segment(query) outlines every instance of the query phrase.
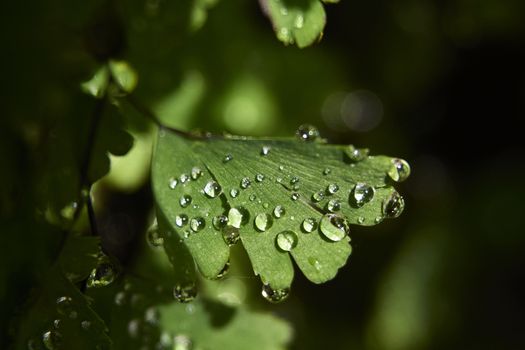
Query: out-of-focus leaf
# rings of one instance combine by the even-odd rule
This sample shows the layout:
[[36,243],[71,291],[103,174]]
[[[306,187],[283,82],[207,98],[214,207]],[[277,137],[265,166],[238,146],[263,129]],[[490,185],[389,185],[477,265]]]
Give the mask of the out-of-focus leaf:
[[91,236],[75,236],[71,235],[68,239],[65,244],[58,259],[58,264],[62,272],[72,283],[76,283],[85,280],[97,265],[102,253],[100,245],[100,238]]

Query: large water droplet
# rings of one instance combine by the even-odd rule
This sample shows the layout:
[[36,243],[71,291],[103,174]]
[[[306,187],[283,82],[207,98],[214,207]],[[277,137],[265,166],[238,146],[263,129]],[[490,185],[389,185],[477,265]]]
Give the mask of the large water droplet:
[[180,175],[179,179],[182,184],[183,184],[189,181],[190,179],[190,177],[186,174],[184,173]]
[[303,220],[302,226],[303,230],[307,233],[310,233],[317,229],[317,221],[313,218],[307,218]]
[[230,225],[226,225],[222,230],[222,234],[224,241],[228,244],[226,245],[231,246],[235,244],[239,241],[240,237],[239,228]]
[[326,190],[328,194],[334,194],[339,191],[339,186],[337,184],[333,183],[328,185]]
[[387,173],[391,179],[397,182],[401,182],[405,180],[409,177],[410,173],[410,167],[408,163],[404,160],[402,159],[395,158],[391,160],[391,165]]
[[257,182],[262,182],[264,180],[265,176],[262,174],[257,174],[255,178]]
[[348,221],[346,219],[335,214],[325,214],[322,218],[320,224],[320,229],[325,237],[332,241],[339,241],[349,234],[350,230]]
[[223,163],[226,163],[232,160],[233,158],[234,157],[230,154],[226,154],[223,159]]
[[271,149],[269,146],[263,146],[261,150],[261,155],[265,156],[269,154]]
[[228,211],[228,219],[229,225],[230,225],[236,228],[239,228],[247,223],[249,219],[249,213],[246,209],[242,207],[240,207],[234,208],[236,207],[232,208]]
[[61,345],[62,336],[59,332],[52,330],[48,330],[42,334],[42,341],[47,350],[52,350],[59,349]]
[[197,167],[193,167],[191,171],[191,178],[194,180],[196,180],[203,175],[203,173],[201,169]]
[[221,215],[214,217],[212,221],[213,226],[218,230],[220,230],[225,227],[228,222],[228,217],[224,215]]
[[341,205],[339,201],[335,199],[332,199],[327,203],[326,208],[328,211],[333,212],[339,211],[341,209]]
[[307,124],[300,125],[296,132],[296,135],[300,140],[309,142],[314,141],[320,136],[319,132],[317,128],[311,125]]
[[195,217],[190,220],[190,228],[195,232],[197,232],[201,230],[205,227],[205,222],[204,218],[200,217]]
[[295,192],[291,194],[291,199],[294,201],[298,200],[300,196],[299,193]]
[[188,222],[189,217],[185,214],[180,214],[175,217],[175,222],[176,226],[181,227],[185,226]]
[[192,197],[189,195],[182,195],[179,201],[181,207],[185,208],[189,206],[190,205],[192,201]]
[[236,198],[239,194],[239,190],[235,188],[234,188],[230,190],[230,195],[232,198]]
[[117,275],[116,269],[113,264],[108,261],[102,261],[96,268],[91,271],[90,275],[87,280],[86,285],[88,288],[95,287],[103,287],[108,285],[112,283],[115,279]]
[[157,248],[162,246],[164,242],[164,240],[160,233],[158,225],[156,223],[152,225],[151,225],[149,229],[147,230],[146,235],[146,239],[149,245],[155,248]]
[[272,217],[268,214],[264,213],[259,213],[256,217],[254,221],[255,222],[255,226],[259,231],[263,232],[267,230],[272,226],[273,222],[273,221]]
[[214,181],[210,181],[208,182],[207,182],[204,188],[204,192],[208,197],[213,198],[214,198],[220,195],[222,191],[222,189],[220,185],[216,182]]
[[250,187],[251,183],[250,179],[248,177],[244,177],[241,181],[240,186],[243,189],[248,189],[246,188]]
[[370,186],[365,183],[358,182],[354,187],[353,192],[353,197],[355,204],[359,207],[369,202],[373,199],[375,192],[375,191],[374,187]]
[[261,293],[264,298],[269,301],[273,303],[277,303],[282,301],[286,299],[288,296],[290,292],[290,288],[278,289],[274,289],[268,284],[263,284]]
[[298,242],[298,238],[296,233],[292,231],[288,230],[287,231],[283,231],[279,233],[276,237],[276,243],[279,248],[284,251],[290,251],[294,248],[295,248]]
[[171,177],[168,182],[170,190],[171,189],[175,189],[178,183],[177,179],[175,177]]
[[324,199],[324,195],[323,191],[317,191],[319,192],[315,192],[312,196],[312,200],[317,203],[318,202],[322,201]]
[[403,197],[396,192],[395,192],[391,194],[391,195],[383,204],[383,213],[386,217],[391,218],[395,218],[397,217],[403,212],[404,208],[404,201]]
[[360,161],[365,159],[368,155],[369,154],[369,150],[365,148],[361,149],[356,148],[352,145],[349,145],[345,150],[346,155],[353,161]]
[[273,214],[276,218],[280,218],[284,216],[286,212],[285,208],[283,206],[279,205],[278,205],[274,208],[273,213]]
[[191,301],[196,297],[197,293],[197,289],[195,284],[193,283],[189,283],[185,285],[177,284],[173,289],[173,295],[176,300],[181,303],[187,303]]

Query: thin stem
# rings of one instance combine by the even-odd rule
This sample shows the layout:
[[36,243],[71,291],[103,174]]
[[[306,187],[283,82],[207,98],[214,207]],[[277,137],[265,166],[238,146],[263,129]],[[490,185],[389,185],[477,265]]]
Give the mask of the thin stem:
[[96,218],[90,192],[87,197],[87,209],[88,215],[91,231],[91,235],[94,236],[98,236],[99,234]]

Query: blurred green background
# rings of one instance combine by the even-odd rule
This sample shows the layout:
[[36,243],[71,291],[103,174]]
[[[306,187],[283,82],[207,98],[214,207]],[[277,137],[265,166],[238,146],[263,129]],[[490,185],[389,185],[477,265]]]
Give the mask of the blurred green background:
[[[226,0],[164,1],[160,0],[71,2],[58,0],[4,3],[0,16],[1,74],[0,161],[0,228],[2,236],[0,268],[0,347],[7,343],[8,325],[43,272],[53,260],[63,232],[63,218],[52,211],[77,198],[76,188],[81,156],[95,102],[80,90],[80,83],[91,78],[104,59],[124,60],[138,75],[136,97],[157,113],[164,123],[187,130],[195,128],[246,135],[291,136],[300,123],[313,123],[329,141],[371,148],[372,153],[403,157],[412,165],[412,176],[399,188],[406,201],[405,213],[398,219],[372,228],[353,228],[353,252],[349,262],[332,282],[315,286],[297,273],[290,299],[279,305],[256,304],[289,320],[295,328],[292,349],[494,349],[525,349],[525,289],[522,275],[525,267],[525,234],[520,221],[525,199],[525,161],[521,121],[525,116],[525,2],[518,0],[395,0],[346,0],[326,7],[327,23],[322,41],[307,49],[281,45],[256,1]],[[152,202],[148,181],[149,163],[154,131],[144,118],[125,108],[122,112],[126,127],[135,138],[134,146],[126,157],[111,156],[111,172],[97,185],[98,211],[105,246],[126,265],[133,257],[151,214]],[[228,279],[249,284],[258,282],[233,274]],[[105,138],[111,139],[119,130],[108,127]]]

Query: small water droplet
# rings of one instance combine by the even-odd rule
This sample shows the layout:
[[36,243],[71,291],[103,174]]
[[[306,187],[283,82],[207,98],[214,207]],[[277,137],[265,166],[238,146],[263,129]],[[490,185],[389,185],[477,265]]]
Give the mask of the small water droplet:
[[222,278],[228,274],[230,269],[230,260],[228,260],[224,266],[214,278],[215,280],[220,279]]
[[274,208],[273,213],[273,214],[276,218],[280,218],[284,216],[286,212],[285,208],[283,206],[279,205],[278,205]]
[[280,13],[282,16],[286,16],[288,15],[288,11],[286,7],[281,7],[280,9]]
[[391,165],[387,173],[391,179],[397,182],[401,182],[405,180],[409,177],[410,173],[410,166],[405,160],[397,158],[395,158],[391,160]]
[[126,293],[122,291],[115,294],[114,301],[117,306],[123,306],[126,302]]
[[240,238],[239,228],[230,225],[226,225],[222,230],[222,234],[224,241],[228,244],[226,245],[231,246],[237,243]]
[[295,176],[290,180],[290,184],[293,185],[297,184],[300,180],[297,176]]
[[251,183],[250,179],[248,177],[244,177],[241,181],[240,185],[242,189],[248,189],[246,188],[250,187]]
[[353,190],[353,197],[355,204],[359,207],[360,207],[369,202],[373,199],[375,192],[375,191],[374,187],[370,186],[365,183],[358,182],[354,187]]
[[232,160],[233,158],[234,157],[230,154],[226,154],[223,159],[223,163],[226,163]]
[[266,209],[269,207],[269,203],[266,202],[262,204],[263,208]]
[[228,222],[228,217],[224,215],[221,215],[214,217],[212,221],[213,226],[218,230],[220,230],[226,226]]
[[196,285],[192,282],[189,283],[185,285],[177,284],[173,289],[173,295],[176,300],[181,303],[187,303],[191,301],[195,298],[197,294],[197,290]]
[[201,169],[197,167],[193,167],[191,171],[191,177],[193,180],[197,180],[199,178],[203,175],[203,173]]
[[61,345],[62,337],[60,333],[56,331],[52,330],[48,330],[42,334],[42,341],[47,350],[52,350],[59,349]]
[[82,329],[87,330],[89,330],[91,326],[91,322],[87,320],[83,320],[81,323],[81,325]]
[[283,27],[277,32],[277,36],[279,40],[284,42],[287,43],[290,41],[291,41],[290,34],[288,28],[284,27]]
[[204,218],[200,217],[195,217],[190,220],[190,228],[195,232],[197,232],[201,230],[205,227],[205,222]]
[[303,230],[307,233],[310,233],[317,229],[317,221],[313,218],[307,218],[303,220],[302,226]]
[[365,218],[361,216],[357,218],[359,219],[357,220],[359,224],[360,224],[364,223],[365,219]]
[[128,324],[128,334],[133,338],[138,338],[142,329],[142,322],[138,319],[132,319]]
[[146,240],[151,247],[157,248],[162,246],[164,242],[164,240],[160,233],[158,225],[155,222],[154,224],[150,226],[146,233]]
[[188,222],[189,219],[187,215],[185,214],[180,214],[175,217],[175,222],[176,226],[181,227],[185,226]]
[[73,308],[73,301],[71,297],[67,296],[62,296],[58,298],[57,298],[56,302],[57,306],[57,310],[59,314],[67,316],[72,310]]
[[323,171],[323,175],[329,175],[331,173],[331,169],[329,168],[325,168]]
[[299,193],[295,192],[291,194],[291,199],[294,201],[298,200],[300,196]]
[[278,289],[274,289],[268,284],[263,284],[261,293],[264,298],[269,301],[273,303],[277,303],[282,301],[286,299],[288,296],[290,292],[290,288]]
[[317,128],[311,125],[307,124],[300,125],[296,132],[296,135],[300,140],[310,142],[314,141],[320,136],[319,132]]
[[337,184],[333,183],[328,185],[326,190],[328,194],[334,194],[339,191],[339,186]]
[[220,185],[216,182],[214,181],[211,181],[207,182],[203,190],[206,195],[211,198],[214,198],[218,196],[222,193],[222,189]]
[[385,217],[379,216],[375,218],[374,222],[377,224],[382,222],[384,218]]
[[319,202],[323,200],[324,199],[324,195],[323,191],[317,191],[319,192],[315,192],[312,196],[312,200],[315,202]]
[[273,221],[272,217],[268,214],[264,213],[259,213],[254,220],[255,226],[259,231],[263,232],[267,230],[272,226],[273,222]]
[[99,287],[104,287],[112,283],[115,279],[117,275],[116,269],[113,264],[106,260],[100,263],[96,268],[91,271],[90,275],[87,280],[86,285],[89,288],[94,287],[98,288]]
[[322,266],[320,262],[315,258],[311,257],[309,257],[308,260],[309,264],[313,266],[317,271],[320,271]]
[[[280,170],[278,171],[282,171],[280,172],[284,171],[284,166],[283,165],[279,165],[278,169]],[[278,182],[280,182],[283,180],[281,179],[282,180]]]
[[279,233],[276,237],[276,243],[279,248],[284,251],[290,251],[294,248],[295,248],[298,242],[298,238],[296,233],[292,231],[286,230],[288,231],[283,231]]
[[61,319],[55,319],[53,322],[53,324],[54,328],[59,329],[61,327],[62,321]]
[[322,218],[320,224],[320,229],[325,237],[332,241],[339,241],[349,234],[350,230],[349,224],[346,219],[335,214],[325,214]]
[[396,192],[395,192],[390,195],[390,196],[383,204],[383,213],[386,217],[391,218],[395,218],[397,217],[403,212],[404,208],[404,201],[403,197]]
[[270,153],[271,148],[268,146],[263,146],[261,150],[261,155],[266,156]]
[[300,14],[296,16],[294,23],[295,28],[300,29],[303,27],[304,23],[304,19],[303,15]]
[[345,150],[346,155],[353,161],[361,161],[365,159],[368,155],[370,150],[365,148],[361,149],[355,148],[355,146],[351,145],[349,145]]
[[190,179],[190,177],[186,174],[184,173],[180,175],[179,179],[182,184],[183,184],[189,181]]
[[262,182],[264,180],[265,176],[262,174],[257,174],[255,178],[257,182]]
[[182,195],[179,201],[181,207],[185,208],[189,206],[190,205],[192,201],[192,197],[189,195]]
[[171,177],[168,182],[170,190],[171,189],[175,189],[178,183],[177,179],[175,177]]
[[190,350],[194,347],[191,340],[188,336],[179,334],[180,335],[176,335],[173,339],[173,350]]
[[232,198],[236,198],[239,194],[239,190],[235,188],[234,188],[230,190],[230,195]]
[[341,209],[341,205],[339,201],[335,199],[332,199],[327,203],[326,208],[328,211],[333,212],[339,211]]
[[157,325],[160,319],[160,314],[158,309],[157,308],[152,306],[152,307],[147,308],[144,314],[144,318],[145,322],[151,325]]

